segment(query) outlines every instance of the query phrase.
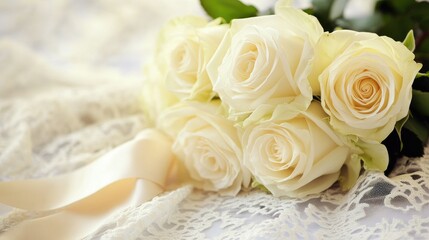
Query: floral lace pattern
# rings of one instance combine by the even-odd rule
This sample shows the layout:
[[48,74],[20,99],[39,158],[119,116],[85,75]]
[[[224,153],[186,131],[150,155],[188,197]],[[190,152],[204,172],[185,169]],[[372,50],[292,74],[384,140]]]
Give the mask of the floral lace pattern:
[[[149,53],[154,39],[154,34],[169,14],[175,13],[173,5],[164,0],[153,3],[149,1],[129,1],[128,5],[111,1],[94,1],[90,3],[67,0],[56,1],[54,5],[43,1],[28,2],[19,0],[0,3],[0,97],[0,180],[7,180],[51,176],[72,171],[92,161],[113,148],[130,139],[147,126],[139,107],[139,97],[141,86],[141,65]],[[368,172],[360,177],[356,186],[348,192],[342,193],[336,185],[318,196],[310,196],[303,199],[276,198],[260,190],[240,193],[237,197],[222,197],[215,193],[197,191],[188,185],[163,194],[152,201],[130,208],[110,219],[87,239],[346,239],[429,239],[429,148],[426,148],[425,156],[419,159],[401,159],[388,179],[382,173]],[[22,221],[47,214],[42,212],[27,212],[15,210],[0,217],[0,232]],[[197,0],[185,0],[181,6],[183,14],[192,13],[201,14]],[[93,29],[103,29],[97,33]]]

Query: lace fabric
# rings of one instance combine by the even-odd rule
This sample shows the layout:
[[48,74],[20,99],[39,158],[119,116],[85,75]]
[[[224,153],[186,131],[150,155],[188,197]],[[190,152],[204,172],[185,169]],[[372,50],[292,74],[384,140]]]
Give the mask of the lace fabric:
[[[127,1],[128,5],[111,1],[80,1],[64,0],[52,2],[19,0],[0,3],[0,107],[0,180],[35,178],[57,175],[77,169],[130,139],[147,126],[139,105],[139,96],[141,87],[141,66],[150,54],[156,31],[169,16],[181,14],[203,14],[196,0],[184,0],[179,14],[167,0],[157,1]],[[108,220],[105,224],[86,239],[308,239],[429,239],[429,148],[426,148],[424,157],[417,159],[402,158],[388,178],[381,173],[369,172],[362,175],[353,189],[344,194],[336,185],[319,195],[306,197],[302,199],[276,198],[260,190],[241,192],[237,197],[222,197],[215,193],[199,191],[187,185],[165,193],[151,201],[128,209]],[[47,213],[14,210],[0,217],[0,232],[24,220],[42,216]]]

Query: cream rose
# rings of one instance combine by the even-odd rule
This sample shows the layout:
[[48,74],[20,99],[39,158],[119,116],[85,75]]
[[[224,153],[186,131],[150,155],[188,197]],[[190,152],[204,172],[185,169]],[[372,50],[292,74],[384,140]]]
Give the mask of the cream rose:
[[207,71],[213,86],[214,91],[218,93],[223,102],[230,108],[230,118],[247,116],[262,106],[273,106],[284,103],[286,108],[305,110],[310,103],[313,95],[307,78],[311,65],[311,61],[313,57],[314,45],[323,31],[317,19],[300,10],[281,5],[276,7],[276,15],[232,20],[231,27],[207,66]]
[[166,27],[162,30],[158,42],[158,63],[166,74],[166,87],[179,98],[193,99],[201,101],[209,100],[215,95],[212,90],[212,85],[205,68],[207,63],[217,48],[225,33],[228,28],[228,25],[220,25],[221,21],[220,19],[209,22],[202,17],[190,16],[177,18],[169,22]]
[[179,99],[173,94],[167,90],[163,80],[166,76],[159,69],[157,65],[147,65],[144,72],[143,89],[141,96],[141,104],[143,112],[146,114],[147,120],[150,124],[155,125],[160,114],[166,109],[170,107],[179,102]]
[[322,105],[325,111],[330,117],[330,123],[337,131],[347,135],[355,135],[365,140],[380,142],[386,138],[394,128],[395,123],[406,116],[408,112],[412,95],[411,89],[413,81],[421,66],[414,61],[414,54],[407,49],[403,44],[386,37],[380,37],[375,34],[342,30],[331,33],[325,33],[320,39],[316,46],[315,61],[314,69],[310,75],[311,84],[315,95],[321,95]]
[[[326,189],[339,179],[340,174],[344,173],[342,178],[350,187],[357,178],[356,171],[352,169],[347,170],[342,168],[358,168],[358,175],[360,168],[360,161],[356,157],[353,163],[348,164],[352,151],[345,140],[337,135],[331,128],[328,123],[324,121],[327,117],[319,103],[313,102],[305,112],[301,112],[291,119],[285,120],[280,117],[245,127],[242,137],[242,142],[244,150],[244,163],[249,169],[257,181],[262,184],[275,196],[303,197],[309,194],[318,193]],[[354,177],[351,179],[343,179],[348,177]]]
[[242,186],[248,187],[250,183],[250,173],[242,166],[242,151],[236,128],[234,127],[232,122],[223,117],[218,115],[219,103],[185,103],[174,107],[165,112],[160,118],[158,126],[170,135],[174,140],[173,147],[173,151],[177,156],[187,170],[194,185],[198,188],[210,191],[217,191],[223,195],[236,195],[240,190]]

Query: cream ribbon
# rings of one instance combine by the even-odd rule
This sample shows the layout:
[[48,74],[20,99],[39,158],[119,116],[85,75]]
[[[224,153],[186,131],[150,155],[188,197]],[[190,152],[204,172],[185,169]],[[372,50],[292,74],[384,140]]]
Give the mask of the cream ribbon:
[[45,240],[56,239],[81,239],[97,229],[109,217],[128,207],[137,205],[150,200],[157,195],[163,192],[173,161],[174,157],[171,151],[171,140],[156,129],[146,129],[132,140],[120,146],[88,165],[71,173],[51,178],[5,182],[0,182],[0,203],[17,208],[34,211],[43,211],[58,210],[47,216],[24,221],[18,224],[0,235],[0,239],[41,239]]

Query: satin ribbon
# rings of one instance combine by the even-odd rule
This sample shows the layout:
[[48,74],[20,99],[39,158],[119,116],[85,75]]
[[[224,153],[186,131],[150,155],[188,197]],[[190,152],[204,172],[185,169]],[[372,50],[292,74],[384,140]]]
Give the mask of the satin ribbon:
[[146,129],[132,140],[120,146],[88,165],[71,173],[51,178],[5,182],[0,182],[0,203],[17,208],[34,211],[45,211],[58,210],[47,216],[24,221],[18,224],[0,235],[0,239],[81,239],[100,227],[106,219],[128,207],[137,205],[150,200],[157,195],[163,192],[173,161],[174,157],[171,151],[171,140],[156,129]]

